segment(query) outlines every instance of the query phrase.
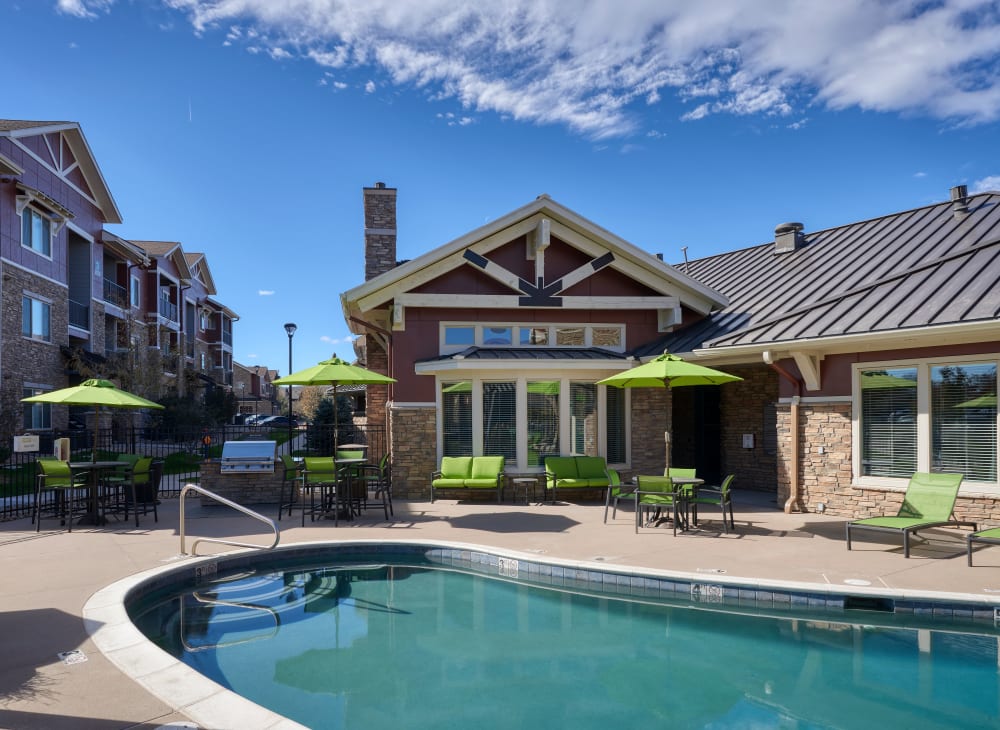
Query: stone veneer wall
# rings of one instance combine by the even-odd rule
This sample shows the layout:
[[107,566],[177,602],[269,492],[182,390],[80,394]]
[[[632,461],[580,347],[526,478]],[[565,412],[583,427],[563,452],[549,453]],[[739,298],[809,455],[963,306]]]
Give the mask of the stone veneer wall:
[[[2,369],[2,404],[14,404],[19,408],[24,386],[28,383],[50,386],[54,389],[65,387],[67,383],[60,346],[68,343],[68,318],[67,289],[43,278],[34,276],[18,267],[3,265],[2,308]],[[50,302],[50,326],[51,342],[32,340],[21,335],[23,294],[33,294]],[[53,408],[52,413],[52,427],[58,429],[67,428],[68,412],[67,408]],[[21,417],[17,417],[17,432],[21,432]]]
[[436,455],[436,412],[433,404],[426,407],[390,407],[390,438],[393,445],[392,454],[391,474],[393,495],[402,498],[418,499],[430,497],[430,474],[438,467]]
[[[879,487],[860,487],[852,484],[852,444],[851,403],[806,403],[800,405],[800,458],[801,462],[800,485],[802,511],[814,512],[818,503],[825,503],[825,514],[853,519],[896,514],[902,502],[904,491]],[[790,494],[791,433],[790,404],[782,403],[778,408],[779,461],[778,466],[778,504],[782,507]],[[980,528],[1000,525],[1000,504],[993,496],[959,496],[954,512],[958,519],[978,522]]]
[[[277,504],[280,500],[280,492],[284,474],[283,463],[276,464],[274,472],[260,473],[220,474],[220,462],[216,460],[209,460],[202,463],[200,469],[200,486],[241,505],[256,504]],[[201,496],[202,504],[217,504],[213,499]]]

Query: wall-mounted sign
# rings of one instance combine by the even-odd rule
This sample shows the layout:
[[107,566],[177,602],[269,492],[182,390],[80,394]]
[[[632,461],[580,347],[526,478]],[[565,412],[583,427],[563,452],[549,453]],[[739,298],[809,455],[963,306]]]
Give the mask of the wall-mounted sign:
[[39,435],[22,435],[14,437],[14,452],[37,452],[39,449]]

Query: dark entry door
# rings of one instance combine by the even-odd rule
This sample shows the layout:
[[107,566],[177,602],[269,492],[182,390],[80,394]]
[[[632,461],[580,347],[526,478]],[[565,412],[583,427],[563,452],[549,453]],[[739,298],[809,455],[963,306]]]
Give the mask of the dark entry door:
[[722,435],[720,408],[720,386],[697,386],[690,389],[695,390],[693,399],[694,431],[694,458],[697,475],[705,480],[706,484],[720,484],[722,475],[721,459],[722,447],[721,441]]

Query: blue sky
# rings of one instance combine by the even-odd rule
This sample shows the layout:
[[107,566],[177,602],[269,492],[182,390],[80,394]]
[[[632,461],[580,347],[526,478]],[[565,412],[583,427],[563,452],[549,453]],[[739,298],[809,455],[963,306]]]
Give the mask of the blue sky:
[[241,314],[234,333],[234,359],[287,372],[288,342],[282,323],[295,321],[294,370],[334,354],[354,357],[338,294],[363,281],[362,188],[380,181],[398,189],[398,257],[411,259],[545,194],[627,240],[674,263],[707,255],[772,240],[775,224],[795,219],[811,231],[941,201],[953,185],[1000,190],[1000,1],[720,0],[698,3],[657,0],[509,0],[493,3],[422,0],[0,0],[4,42],[3,118],[79,121],[125,220],[108,229],[126,238],[180,241],[188,252],[205,252],[223,302]]

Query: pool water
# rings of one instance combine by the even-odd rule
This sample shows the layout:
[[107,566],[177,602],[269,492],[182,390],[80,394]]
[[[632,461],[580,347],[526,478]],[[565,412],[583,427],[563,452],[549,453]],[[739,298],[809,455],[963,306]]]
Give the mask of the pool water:
[[170,595],[151,595],[129,609],[134,622],[150,639],[188,665],[234,691],[297,722],[313,728],[435,728],[614,727],[979,728],[1000,726],[1000,682],[997,634],[906,627],[886,614],[859,612],[774,617],[674,603],[632,601],[529,585],[457,570],[386,564],[337,565],[232,574]]

